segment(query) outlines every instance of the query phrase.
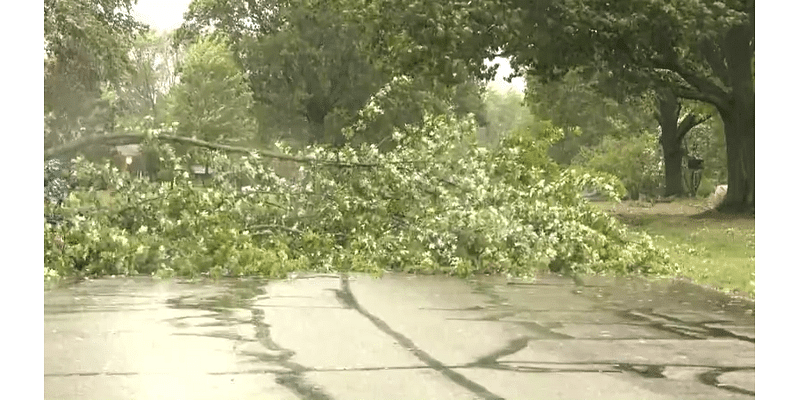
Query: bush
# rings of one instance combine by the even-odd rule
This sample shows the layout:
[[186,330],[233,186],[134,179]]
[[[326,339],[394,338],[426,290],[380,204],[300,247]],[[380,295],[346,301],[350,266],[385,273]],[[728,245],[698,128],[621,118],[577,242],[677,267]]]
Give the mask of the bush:
[[638,199],[640,195],[655,196],[659,194],[663,179],[663,160],[657,138],[653,135],[647,134],[621,139],[610,137],[604,137],[601,143],[595,147],[581,150],[576,159],[575,163],[588,169],[614,175],[621,181],[627,192],[627,198]]

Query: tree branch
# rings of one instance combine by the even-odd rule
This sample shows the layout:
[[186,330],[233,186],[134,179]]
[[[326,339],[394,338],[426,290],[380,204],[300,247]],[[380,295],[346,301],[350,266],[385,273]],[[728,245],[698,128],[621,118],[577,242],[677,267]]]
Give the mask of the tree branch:
[[699,44],[700,52],[706,60],[714,72],[724,83],[729,85],[729,72],[719,48],[709,39],[703,39]]
[[292,233],[299,235],[302,235],[304,232],[294,228],[288,227],[282,225],[270,224],[266,224],[262,225],[257,225],[251,226],[246,228],[246,230],[261,229],[267,229],[266,231],[263,231],[252,233],[252,235],[262,235],[266,234],[271,233],[268,229],[279,229]]
[[683,88],[676,88],[675,94],[683,98],[702,101],[713,104],[718,108],[727,108],[728,106],[725,100],[728,96],[727,92],[709,80],[683,67],[676,60],[672,59],[661,58],[655,60],[654,65],[658,68],[668,70],[673,72],[695,89]]
[[709,115],[703,115],[699,117],[691,112],[685,117],[681,121],[678,127],[678,141],[682,140],[685,135],[693,128],[701,124],[712,117]]
[[[264,157],[305,163],[314,163],[342,167],[375,167],[381,165],[377,163],[345,163],[307,158],[296,157],[284,154],[244,147],[213,143],[197,139],[162,134],[154,138],[158,140],[184,144],[228,152],[248,154],[257,154]],[[145,135],[137,134],[112,134],[110,135],[96,135],[80,138],[62,145],[56,146],[45,150],[45,159],[49,159],[76,151],[87,146],[100,144],[111,145],[119,145],[140,143],[145,140]]]
[[718,108],[726,109],[729,107],[723,99],[716,96],[693,89],[684,87],[680,87],[674,89],[675,94],[679,97],[684,99],[691,100],[695,100],[711,104]]

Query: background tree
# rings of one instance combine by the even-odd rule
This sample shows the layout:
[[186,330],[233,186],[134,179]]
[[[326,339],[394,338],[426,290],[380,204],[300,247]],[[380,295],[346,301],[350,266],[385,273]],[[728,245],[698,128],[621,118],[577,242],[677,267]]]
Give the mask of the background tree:
[[692,129],[709,119],[710,115],[693,112],[690,108],[689,112],[682,113],[682,104],[674,93],[667,89],[661,89],[657,95],[658,108],[655,114],[660,126],[659,142],[661,146],[664,162],[665,187],[664,196],[681,196],[685,194],[684,185],[684,160],[693,155],[688,153],[684,145],[684,140]]
[[144,26],[134,20],[130,13],[133,0],[45,0],[44,5],[44,83],[45,147],[79,136],[82,132],[91,133],[104,132],[113,128],[114,111],[103,94],[113,90],[120,82],[130,67],[128,52],[131,43]]
[[171,88],[177,84],[178,79],[178,68],[181,61],[182,52],[180,47],[173,46],[171,34],[151,30],[140,35],[135,39],[129,55],[132,65],[131,71],[127,75],[127,79],[121,83],[116,94],[119,109],[124,114],[137,119],[148,115],[157,120],[162,120],[165,116],[166,106],[164,101]]
[[700,101],[713,105],[724,122],[727,153],[729,190],[723,207],[736,209],[749,208],[754,205],[755,172],[754,153],[754,0],[732,0],[724,2],[711,0],[640,0],[621,2],[610,2],[603,0],[548,0],[532,2],[525,0],[499,0],[479,2],[448,2],[381,0],[367,2],[360,0],[337,0],[341,4],[350,8],[357,19],[381,21],[385,34],[373,41],[374,46],[395,57],[397,69],[425,69],[445,75],[454,63],[461,62],[482,73],[491,73],[482,60],[502,56],[511,57],[513,67],[547,80],[559,79],[573,68],[583,68],[588,71],[610,73],[615,81],[641,89],[670,89],[680,98]]
[[651,106],[647,98],[631,96],[626,96],[621,99],[616,99],[602,92],[600,79],[597,75],[586,76],[574,70],[563,76],[560,80],[546,81],[531,75],[526,77],[526,102],[537,116],[549,120],[564,131],[564,137],[552,146],[550,153],[556,161],[563,165],[569,165],[581,149],[598,145],[607,136],[617,139],[638,136],[645,132],[654,132],[657,127],[655,122],[650,116]]
[[681,98],[702,101],[715,107],[725,124],[729,187],[724,206],[740,209],[754,205],[755,170],[754,157],[754,87],[753,78],[754,42],[754,1],[650,1],[610,2],[590,0],[565,0],[533,3],[516,2],[528,23],[521,27],[521,35],[507,50],[514,53],[516,64],[539,76],[557,78],[567,67],[586,66],[599,71],[611,71],[617,80],[626,84],[670,90]]
[[245,74],[240,70],[224,40],[220,38],[208,37],[200,40],[188,49],[185,61],[180,70],[180,83],[173,87],[169,94],[169,121],[178,123],[177,134],[186,137],[193,137],[210,142],[245,142],[252,139],[255,133],[255,121],[250,112],[252,95],[247,84]]
[[487,125],[483,129],[479,131],[479,143],[487,147],[493,148],[499,145],[500,141],[517,129],[522,126],[533,124],[534,117],[530,110],[524,103],[524,99],[523,94],[511,89],[504,91],[490,86],[485,93],[484,99],[486,110]]
[[[607,75],[595,74],[587,76],[578,70],[572,70],[558,80],[545,82],[534,76],[528,76],[526,99],[537,114],[550,119],[565,132],[564,138],[553,145],[550,152],[554,159],[564,165],[570,164],[574,157],[588,147],[599,146],[601,142],[622,144],[621,140],[628,138],[637,143],[630,149],[649,147],[650,140],[639,137],[645,134],[651,136],[659,130],[660,153],[664,157],[656,165],[648,166],[638,173],[651,179],[654,172],[663,172],[661,184],[647,183],[628,188],[630,193],[639,193],[640,187],[645,188],[648,195],[680,196],[685,194],[683,170],[684,158],[688,156],[682,143],[690,130],[710,118],[707,114],[712,111],[696,103],[684,108],[672,91],[663,89],[655,93],[644,88],[627,87],[618,82],[613,82]],[[629,164],[626,158],[615,155],[606,160],[619,160],[618,170],[627,170]],[[630,165],[640,165],[640,156],[630,153],[635,159],[630,159]],[[615,168],[606,163],[603,168],[608,172]],[[627,182],[639,182],[637,179],[622,179]],[[606,145],[605,149],[613,151],[613,147]],[[657,188],[661,188],[658,193],[651,192]],[[604,141],[607,136],[615,140]],[[633,176],[632,172],[625,175]]]
[[191,2],[179,35],[182,41],[191,41],[207,28],[224,32],[231,40],[232,49],[243,70],[247,71],[255,102],[255,111],[259,124],[259,135],[265,143],[277,139],[291,139],[300,144],[310,142],[341,142],[340,129],[386,80],[368,63],[362,54],[357,30],[351,25],[346,24],[316,1],[228,1],[207,0]]
[[[343,9],[329,6],[329,2],[316,0],[292,1],[229,1],[205,0],[192,2],[179,33],[181,38],[188,41],[210,28],[225,32],[232,40],[232,47],[243,69],[248,72],[262,139],[270,143],[275,139],[288,139],[297,144],[313,142],[340,146],[348,139],[359,143],[386,143],[393,130],[408,123],[420,123],[425,112],[436,114],[451,110],[460,115],[475,114],[481,124],[483,116],[481,97],[482,85],[463,74],[451,82],[413,74],[405,75],[410,81],[394,81],[395,76],[383,70],[381,58],[368,51],[370,38],[365,27],[345,18]],[[370,129],[360,130],[357,136],[346,139],[341,129],[354,123],[360,110],[392,82],[391,97],[385,89],[378,102],[383,115],[372,120]]]

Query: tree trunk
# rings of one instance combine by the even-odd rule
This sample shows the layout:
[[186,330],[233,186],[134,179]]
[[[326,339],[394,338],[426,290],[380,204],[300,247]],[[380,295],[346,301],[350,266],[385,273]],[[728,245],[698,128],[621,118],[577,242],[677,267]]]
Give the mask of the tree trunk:
[[737,106],[733,105],[732,111],[721,112],[724,125],[726,142],[728,175],[728,191],[725,199],[720,206],[720,210],[739,211],[745,211],[754,206],[754,119],[742,114],[748,110],[738,110],[745,107],[741,105]]
[[727,145],[729,178],[727,195],[719,209],[735,211],[748,211],[754,208],[755,194],[755,101],[752,62],[754,55],[752,26],[742,25],[731,29],[725,39],[724,52],[727,60],[732,90],[729,105],[719,110],[723,120]]
[[660,142],[663,152],[665,171],[665,196],[673,196],[671,195],[684,196],[684,191],[682,175],[682,149],[680,143],[680,135],[678,129],[678,120],[680,109],[677,97],[670,90],[666,90],[659,93],[659,114],[658,118],[661,129],[661,133]]
[[319,143],[326,143],[325,130],[325,118],[330,111],[326,104],[323,100],[316,98],[311,98],[306,105],[305,115],[308,123],[309,123],[310,137],[312,142]]

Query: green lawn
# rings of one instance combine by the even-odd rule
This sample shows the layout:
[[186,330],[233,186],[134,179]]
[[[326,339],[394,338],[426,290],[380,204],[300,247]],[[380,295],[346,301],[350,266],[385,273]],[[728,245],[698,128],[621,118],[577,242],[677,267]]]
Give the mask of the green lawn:
[[679,276],[687,278],[697,283],[707,285],[726,292],[733,292],[755,298],[755,217],[731,216],[718,213],[714,211],[704,212],[704,203],[699,200],[680,200],[670,203],[661,203],[653,205],[629,202],[616,204],[612,203],[595,203],[601,208],[615,215],[632,229],[646,232],[652,236],[656,243],[668,251],[671,262],[676,264]]

